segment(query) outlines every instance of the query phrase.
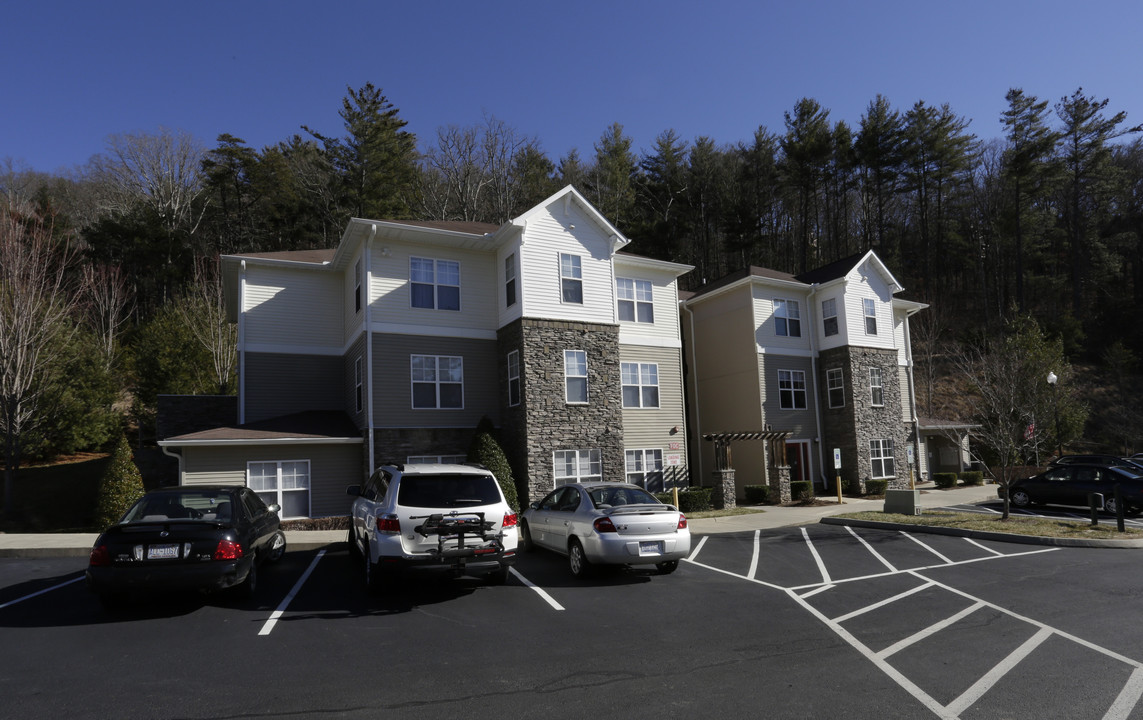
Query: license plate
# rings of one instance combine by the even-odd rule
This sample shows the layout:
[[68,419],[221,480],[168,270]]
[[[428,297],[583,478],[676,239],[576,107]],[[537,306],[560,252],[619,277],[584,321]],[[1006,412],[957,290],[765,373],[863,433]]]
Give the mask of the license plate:
[[147,560],[168,559],[178,559],[178,544],[166,544],[164,545],[152,545],[147,548]]
[[657,541],[644,541],[640,543],[640,554],[661,554],[661,543]]

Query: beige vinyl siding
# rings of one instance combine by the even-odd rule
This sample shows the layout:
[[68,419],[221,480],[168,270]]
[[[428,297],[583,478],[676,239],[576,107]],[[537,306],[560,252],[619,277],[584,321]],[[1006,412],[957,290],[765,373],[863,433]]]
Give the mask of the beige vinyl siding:
[[[620,345],[620,361],[627,363],[657,363],[659,403],[659,408],[623,408],[624,443],[628,449],[647,448],[659,448],[666,452],[686,453],[685,424],[681,382],[681,354],[678,349],[656,348]],[[680,449],[668,451],[668,443],[680,443]],[[672,435],[670,431],[676,426],[680,430]]]
[[[677,342],[679,337],[679,323],[678,298],[676,277],[673,272],[656,272],[649,268],[624,264],[621,255],[614,258],[614,274],[616,278],[624,278],[651,281],[654,323],[620,322],[621,340],[636,342],[640,338]],[[618,307],[615,308],[615,316],[618,323]]]
[[[811,311],[814,319],[814,332],[818,334],[819,344],[819,351],[829,350],[846,344],[849,332],[849,320],[846,313],[844,293],[837,290],[813,295]],[[824,315],[822,309],[823,301],[834,299],[838,330],[836,334],[828,336],[824,335]]]
[[[498,289],[494,254],[436,245],[412,245],[380,240],[371,253],[372,277],[370,284],[371,303],[370,320],[376,324],[495,330],[497,326]],[[410,261],[412,257],[458,262],[460,271],[460,311],[412,308],[410,277]]]
[[344,342],[341,295],[342,275],[321,269],[296,269],[250,264],[247,269],[244,302],[244,340],[248,344],[289,348],[309,348],[339,351]]
[[[807,312],[807,303],[805,295],[796,291],[757,286],[752,288],[752,296],[754,304],[757,327],[755,333],[755,340],[759,351],[790,350],[809,352],[811,348],[810,333],[816,324],[812,322]],[[774,307],[774,299],[792,300],[798,303],[800,326],[800,337],[778,335]]]
[[[374,425],[379,428],[414,428],[425,427],[474,428],[481,418],[487,414],[498,426],[500,409],[497,342],[493,341],[429,336],[397,335],[377,333],[373,335],[373,365],[372,378],[374,406]],[[412,409],[410,355],[415,355],[458,356],[463,358],[463,409]]]
[[898,363],[901,365],[907,365],[909,361],[909,354],[906,339],[907,334],[906,332],[908,320],[907,315],[904,311],[894,311],[893,341],[898,353]]
[[[859,269],[851,272],[847,279],[844,307],[845,323],[849,330],[847,337],[848,344],[863,347],[870,347],[890,349],[895,348],[894,339],[894,322],[890,291],[879,274],[867,268],[864,279]],[[866,334],[863,299],[873,299],[877,321],[877,332],[875,336]],[[839,306],[839,313],[844,310]]]
[[308,460],[310,464],[310,516],[315,517],[348,514],[351,500],[345,493],[345,487],[362,481],[362,445],[358,443],[337,444],[269,445],[250,445],[190,447],[183,448],[184,485],[218,484],[245,485],[247,462]]
[[902,418],[904,422],[912,422],[913,389],[909,381],[910,376],[907,367],[903,366],[898,366],[898,374],[901,391],[900,395],[902,407]]
[[[573,202],[566,203],[557,203],[527,220],[523,245],[520,250],[520,273],[524,281],[521,287],[525,315],[532,318],[582,321],[596,323],[615,323],[613,275],[611,261],[610,239],[604,235],[601,227]],[[560,253],[580,256],[583,290],[583,304],[562,303],[560,268]]]
[[310,410],[344,410],[343,399],[343,362],[340,356],[263,353],[247,352],[245,360],[245,422],[249,423],[269,418]]
[[[496,306],[498,310],[498,327],[503,327],[522,317],[524,313],[524,289],[527,283],[523,275],[521,264],[521,245],[518,239],[507,244],[499,249],[496,256]],[[505,285],[506,281],[505,272],[505,261],[508,256],[515,254],[516,282],[516,302],[511,306],[506,306]]]
[[[366,313],[367,289],[369,282],[367,269],[365,266],[363,249],[359,251],[348,263],[344,270],[340,271],[342,277],[341,290],[344,323],[343,336],[346,340],[361,331]],[[355,308],[355,302],[356,266],[359,259],[362,263],[362,308],[359,312]]]

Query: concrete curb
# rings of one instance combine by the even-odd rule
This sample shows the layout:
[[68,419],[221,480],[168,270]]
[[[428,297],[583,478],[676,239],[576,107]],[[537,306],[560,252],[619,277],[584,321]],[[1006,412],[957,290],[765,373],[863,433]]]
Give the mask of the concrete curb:
[[1020,544],[1072,547],[1127,549],[1143,549],[1143,540],[1113,540],[1070,538],[1059,538],[970,530],[955,528],[854,519],[838,517],[825,517],[820,520],[821,524],[916,532]]

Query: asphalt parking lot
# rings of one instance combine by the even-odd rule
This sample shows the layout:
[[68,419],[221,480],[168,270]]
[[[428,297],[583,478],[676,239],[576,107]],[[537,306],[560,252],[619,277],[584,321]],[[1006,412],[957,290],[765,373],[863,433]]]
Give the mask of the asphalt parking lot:
[[1143,717],[1143,631],[1137,599],[1143,596],[1143,552],[1043,547],[827,525],[812,526],[696,537],[695,553],[671,576],[633,569],[601,572],[586,580],[572,579],[562,558],[542,551],[523,555],[507,585],[497,587],[469,578],[420,581],[381,597],[369,597],[344,548],[291,553],[263,574],[255,601],[241,605],[218,599],[146,603],[108,616],[78,580],[85,562],[77,558],[0,559],[0,695],[4,717],[149,717],[160,718],[448,716],[492,717],[707,716],[814,717],[841,712],[858,718],[917,717]]

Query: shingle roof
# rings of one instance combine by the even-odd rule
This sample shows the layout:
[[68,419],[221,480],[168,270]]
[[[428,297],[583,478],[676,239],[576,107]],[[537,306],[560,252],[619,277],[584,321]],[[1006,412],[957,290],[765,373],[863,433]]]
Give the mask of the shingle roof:
[[176,444],[180,441],[263,440],[296,439],[332,439],[361,438],[361,433],[345,413],[340,411],[307,411],[236,426],[219,427],[169,438],[165,441]]

